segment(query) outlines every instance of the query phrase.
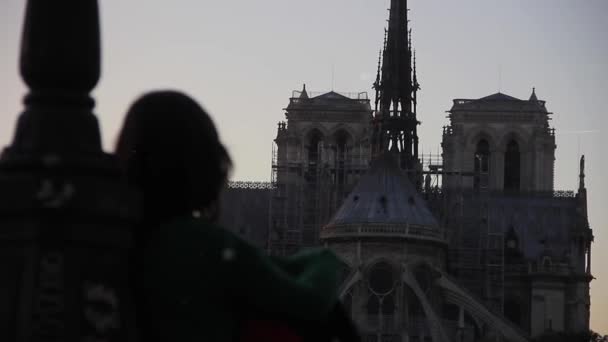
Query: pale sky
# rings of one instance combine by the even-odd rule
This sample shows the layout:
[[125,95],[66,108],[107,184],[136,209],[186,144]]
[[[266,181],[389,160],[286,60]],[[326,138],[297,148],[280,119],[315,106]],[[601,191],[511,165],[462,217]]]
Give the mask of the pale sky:
[[[271,141],[276,136],[276,123],[284,118],[284,111],[292,90],[301,88],[303,82],[310,91],[324,91],[332,89],[348,92],[368,91],[370,95],[388,12],[389,0],[232,0],[127,0],[100,0],[102,31],[102,78],[94,93],[106,151],[111,151],[127,107],[139,95],[148,90],[166,88],[183,90],[197,99],[210,112],[235,162],[234,180],[270,180]],[[422,86],[419,98],[420,138],[424,152],[437,153],[441,137],[441,127],[447,123],[446,114],[454,98],[479,98],[499,91],[526,100],[535,86],[539,98],[547,101],[548,110],[554,112],[552,124],[557,131],[556,189],[573,190],[577,188],[579,154],[586,154],[590,220],[596,239],[593,248],[592,317],[592,329],[608,335],[608,270],[603,262],[608,259],[608,161],[600,138],[608,124],[605,112],[608,94],[608,0],[410,0],[410,16],[418,62],[419,80]],[[0,146],[10,144],[25,88],[17,72],[18,48],[25,0],[0,0],[0,112],[3,116],[0,127]]]

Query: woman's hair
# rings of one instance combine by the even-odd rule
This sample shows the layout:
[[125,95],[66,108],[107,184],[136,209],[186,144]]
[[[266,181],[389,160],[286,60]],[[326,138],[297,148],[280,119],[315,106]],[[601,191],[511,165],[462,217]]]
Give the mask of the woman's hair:
[[116,154],[128,182],[142,191],[144,223],[160,222],[184,215],[190,215],[195,210],[215,209],[220,192],[225,185],[231,166],[230,157],[220,141],[212,120],[198,103],[188,96],[179,92],[171,91],[158,91],[145,94],[132,104],[127,114],[117,143]]

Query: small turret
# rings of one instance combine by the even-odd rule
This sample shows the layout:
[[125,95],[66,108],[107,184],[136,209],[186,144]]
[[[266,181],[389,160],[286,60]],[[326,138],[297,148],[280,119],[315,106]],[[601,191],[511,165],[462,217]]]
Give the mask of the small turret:
[[300,96],[300,99],[309,99],[309,97],[306,90],[306,86],[304,82],[303,87],[303,89]]
[[579,209],[581,222],[581,226],[585,227],[589,227],[588,216],[587,199],[587,195],[585,181],[585,157],[583,154],[580,159],[579,182],[579,187],[577,196],[579,201]]
[[531,95],[529,99],[530,102],[537,101],[538,101],[538,99],[535,92],[535,87],[533,87],[533,90]]
[[287,136],[287,126],[286,122],[282,121],[280,122],[278,122],[277,135],[275,141],[278,141],[286,138]]

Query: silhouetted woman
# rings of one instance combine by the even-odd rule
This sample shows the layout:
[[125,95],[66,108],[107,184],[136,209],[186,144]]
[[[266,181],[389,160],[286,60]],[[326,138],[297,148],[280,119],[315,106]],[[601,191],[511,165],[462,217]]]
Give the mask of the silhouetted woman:
[[[293,341],[301,341],[300,336],[323,339],[342,324],[352,334],[350,323],[337,304],[337,271],[340,262],[330,251],[318,250],[283,259],[271,258],[213,222],[219,214],[218,197],[226,183],[231,161],[210,118],[194,100],[179,92],[163,91],[150,93],[137,100],[128,111],[119,139],[116,152],[129,183],[139,188],[143,195],[143,221],[135,233],[136,247],[134,251],[134,286],[138,316],[144,325],[143,341],[243,341],[255,339]],[[336,327],[330,328],[335,319]]]

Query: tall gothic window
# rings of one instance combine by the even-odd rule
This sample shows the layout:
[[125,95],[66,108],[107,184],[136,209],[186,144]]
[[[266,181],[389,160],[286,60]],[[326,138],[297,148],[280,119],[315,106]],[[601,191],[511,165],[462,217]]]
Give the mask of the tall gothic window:
[[347,145],[349,138],[349,137],[348,133],[343,130],[341,130],[336,133],[335,137],[336,145],[336,157],[338,161],[342,161],[343,163],[346,159],[347,157]]
[[308,158],[309,164],[316,163],[318,162],[320,156],[319,155],[319,150],[320,144],[322,140],[322,133],[315,129],[309,134],[308,153]]
[[336,159],[335,161],[336,173],[335,175],[337,184],[345,184],[345,165],[347,158],[347,145],[349,138],[349,136],[347,132],[343,130],[339,130],[335,135],[336,151],[335,149],[336,156],[335,154]]
[[392,266],[385,262],[379,262],[370,270],[368,282],[369,288],[371,293],[367,304],[367,310],[368,314],[373,315],[379,314],[380,312],[384,315],[393,315],[395,310],[395,299],[393,291],[396,280],[394,276]]
[[304,194],[307,198],[305,201],[305,213],[303,219],[305,224],[312,224],[316,222],[318,203],[317,197],[315,191],[317,185],[319,173],[319,169],[318,167],[321,163],[321,146],[323,139],[322,133],[317,129],[313,129],[307,136],[307,147],[308,166],[304,176],[307,183],[308,189]]
[[511,140],[507,145],[505,156],[504,171],[504,189],[506,190],[515,191],[520,189],[520,152],[518,143],[514,140]]
[[490,154],[489,143],[484,138],[477,143],[474,159],[474,189],[487,189],[489,184],[490,160]]

